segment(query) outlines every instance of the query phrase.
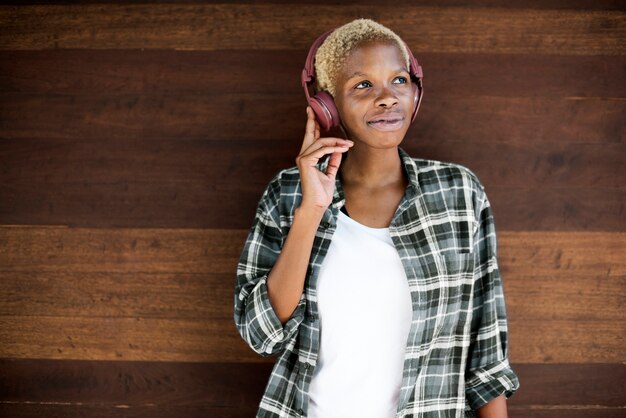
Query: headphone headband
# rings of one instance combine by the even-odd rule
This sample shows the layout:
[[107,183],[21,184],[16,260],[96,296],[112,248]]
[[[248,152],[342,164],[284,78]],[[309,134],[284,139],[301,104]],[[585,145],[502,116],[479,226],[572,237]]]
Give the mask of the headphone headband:
[[326,32],[317,38],[314,42],[310,48],[305,62],[305,66],[302,72],[301,80],[303,87],[306,87],[306,84],[310,82],[314,79],[315,75],[315,70],[314,65],[315,55],[319,47],[324,41],[334,30],[334,29]]

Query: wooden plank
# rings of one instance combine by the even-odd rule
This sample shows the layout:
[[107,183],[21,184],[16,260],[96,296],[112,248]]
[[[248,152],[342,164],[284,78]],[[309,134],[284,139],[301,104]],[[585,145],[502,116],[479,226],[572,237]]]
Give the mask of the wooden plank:
[[[257,406],[243,407],[236,406],[221,408],[201,406],[188,407],[171,406],[135,406],[129,407],[123,404],[119,406],[89,406],[74,404],[66,405],[46,404],[4,404],[0,402],[0,415],[6,418],[22,418],[31,417],[36,418],[44,416],[48,418],[72,418],[76,417],[105,418],[115,417],[134,418],[151,418],[156,415],[160,418],[179,418],[183,416],[187,418],[203,418],[208,417],[231,418],[248,418],[254,416],[257,410]],[[624,407],[597,407],[593,406],[581,408],[563,407],[516,407],[508,406],[508,417],[513,418],[623,418],[625,411]]]
[[[110,97],[113,93],[158,96],[209,96],[247,93],[262,94],[297,94],[303,99],[299,76],[308,50],[233,50],[199,51],[145,50],[138,54],[132,50],[59,50],[38,51],[0,50],[0,93],[15,93],[46,96],[91,96]],[[542,105],[537,100],[512,104],[523,108],[506,114],[507,118],[541,118],[542,129],[524,137],[524,141],[544,142],[556,139],[546,129],[559,130],[558,141],[591,142],[607,140],[589,126],[594,122],[587,110],[575,108],[587,102],[577,103],[575,99],[612,98],[626,98],[626,85],[620,82],[625,76],[626,57],[542,55],[473,53],[467,54],[425,52],[416,56],[425,73],[424,84],[427,90],[423,110],[442,98],[454,112],[456,100],[490,98],[557,98],[566,100]],[[578,123],[576,131],[561,126],[563,121],[548,112],[561,112],[556,108],[570,106],[577,114],[571,123]],[[498,103],[483,113],[481,120],[493,113],[502,115],[500,108],[504,103]],[[611,122],[602,112],[604,125]],[[611,103],[615,112],[619,110],[618,103]],[[522,120],[515,119],[515,124],[525,125]],[[176,126],[163,126],[170,131]],[[606,100],[596,104],[606,106]]]
[[531,406],[529,407],[509,407],[508,414],[509,418],[623,418],[626,411],[624,407],[601,407],[593,406],[578,408],[566,407],[568,406],[554,408],[550,407],[537,407]]
[[[509,187],[493,187],[486,183],[486,190],[493,209],[495,222],[499,230],[524,231],[575,231],[579,230],[592,231],[626,231],[624,212],[624,188],[607,189],[603,188],[556,188],[544,187],[518,189]],[[479,166],[475,171],[482,178]]]
[[[241,92],[173,95],[167,92],[94,94],[86,91],[79,95],[51,93],[42,94],[2,93],[0,99],[3,120],[2,135],[8,138],[49,140],[104,141],[122,139],[130,145],[141,140],[175,140],[179,148],[181,139],[223,143],[227,141],[235,141],[237,145],[249,140],[258,146],[264,141],[300,142],[304,130],[306,102],[301,90],[295,87],[288,93],[265,92],[261,93]],[[625,113],[622,99],[576,97],[575,93],[568,97],[504,97],[463,95],[443,94],[430,90],[418,117],[405,138],[406,142],[423,142],[425,137],[432,146],[445,141],[468,143],[516,143],[522,146],[567,146],[579,143],[626,143],[624,117]],[[294,160],[300,148],[294,146],[291,151]]]
[[[104,318],[139,318],[230,320],[233,316],[233,303],[235,274],[147,273],[112,273],[3,271],[0,283],[0,316],[22,315],[27,316],[54,316]],[[624,291],[626,287],[626,276],[616,277],[578,275],[569,271],[556,268],[550,274],[533,276],[533,271],[518,265],[504,265],[508,271],[503,277],[509,318],[523,318],[527,320],[563,320],[624,321]]]
[[[1,227],[0,232],[0,270],[5,271],[72,273],[100,272],[121,274],[126,273],[233,274],[248,230],[236,230],[102,229],[39,227]],[[499,256],[500,267],[504,275],[511,273],[513,267],[518,274],[541,276],[545,277],[556,274],[599,277],[620,277],[626,275],[626,262],[623,256],[626,244],[625,233],[580,232],[521,232],[501,231],[498,236]]]
[[225,274],[233,274],[248,231],[241,230],[195,229],[105,229],[14,227],[0,227],[0,271],[65,272],[93,273],[97,272],[121,274],[130,273]]
[[234,271],[229,274],[191,273],[147,273],[137,272],[131,273],[73,272],[69,269],[64,272],[2,272],[0,283],[0,316],[22,315],[29,316],[106,317],[127,318],[131,317],[193,320],[201,318],[215,320],[232,320],[235,279]]
[[[247,231],[205,230],[124,230],[0,227],[0,270],[3,278],[0,288],[0,356],[21,358],[174,360],[187,361],[266,361],[252,352],[237,335],[231,313],[236,264]],[[505,231],[499,235],[500,260],[508,305],[512,358],[518,362],[587,362],[619,361],[623,356],[624,313],[625,242],[623,233],[518,233]]]
[[[54,400],[60,403],[97,403],[107,405],[122,403],[133,406],[140,404],[165,405],[186,405],[227,406],[252,402],[262,393],[273,365],[269,363],[205,363],[53,360],[18,359],[1,359],[0,365],[3,372],[0,376],[0,401],[20,402]],[[511,407],[533,406],[537,407],[578,406],[623,407],[624,378],[626,374],[626,366],[620,363],[586,364],[523,364],[513,363],[512,367],[520,379],[520,389],[509,401]],[[74,389],[81,386],[80,392]],[[585,396],[579,392],[584,389]]]
[[308,16],[328,16],[322,21],[309,20],[302,25],[302,7],[294,4],[282,5],[188,5],[158,4],[108,5],[69,5],[3,6],[0,10],[0,49],[40,49],[73,48],[102,49],[138,49],[143,48],[197,50],[232,49],[290,49],[305,48],[322,32],[358,17],[371,17],[392,28],[417,52],[455,52],[524,53],[576,55],[622,55],[626,52],[623,24],[626,13],[613,11],[539,10],[530,9],[406,7],[400,15],[394,9],[365,5],[308,5]]
[[543,321],[560,320],[575,321],[579,320],[594,321],[626,321],[625,306],[626,276],[617,277],[576,275],[556,268],[553,274],[542,276],[532,276],[533,272],[516,265],[507,265],[508,274],[502,274],[504,286],[507,309],[509,319],[545,320]]
[[[272,358],[262,357],[253,352],[238,335],[233,319],[215,320],[200,318],[193,320],[178,320],[143,318],[123,318],[57,317],[12,315],[0,317],[0,356],[8,358],[35,358],[101,360],[189,361],[198,362],[270,362]],[[585,363],[620,362],[626,353],[623,336],[625,332],[624,321],[599,322],[595,321],[541,320],[530,320],[509,315],[511,359],[519,363]]]
[[[78,139],[64,141],[8,139],[0,141],[0,196],[0,219],[2,224],[50,224],[76,226],[249,228],[258,201],[268,182],[279,170],[294,166],[300,140],[259,142],[255,141],[211,141],[149,140],[110,139],[106,141]],[[467,166],[475,172],[487,189],[499,228],[511,230],[624,230],[623,213],[624,190],[619,181],[626,175],[624,144],[517,145],[504,143],[496,144],[477,141],[443,141],[435,144],[431,141],[406,139],[405,150],[415,157],[451,160]]]
[[[239,175],[252,172],[270,178],[281,169],[295,166],[295,159],[299,151],[292,148],[302,146],[295,141],[271,141],[264,143],[249,141],[235,141],[230,145],[209,141],[137,140],[128,143],[120,139],[105,141],[76,139],[67,141],[10,139],[3,142],[0,149],[0,164],[5,168],[0,178],[13,193],[20,192],[19,187],[41,190],[43,185],[29,182],[44,181],[69,188],[77,176],[92,183],[115,183],[132,176],[133,181],[144,183],[157,183],[163,188],[164,179],[173,179],[200,188],[202,181],[211,180],[215,190],[252,190],[244,184],[249,175],[240,180]],[[622,178],[626,177],[626,144],[527,144],[490,142],[478,139],[427,141],[422,138],[406,138],[401,147],[414,157],[454,162],[468,167],[477,174],[486,187],[535,188],[580,188],[591,187],[616,189],[623,186]],[[268,157],[267,169],[257,160]],[[158,164],[162,164],[158,171],[153,168]],[[36,169],[37,176],[32,175]]]
[[[472,8],[481,7],[495,7],[509,9],[523,8],[528,9],[565,9],[588,10],[624,10],[624,4],[619,0],[405,0],[402,4],[411,6],[466,7]],[[334,5],[351,4],[372,4],[382,6],[396,6],[395,0],[318,0],[316,4]],[[22,5],[37,4],[76,4],[71,0],[15,0],[0,2],[0,4]],[[229,4],[298,4],[293,0],[228,0]],[[176,2],[183,4],[189,3],[216,4],[224,3],[224,0],[180,0]],[[171,3],[171,0],[133,0],[132,4],[150,4]],[[110,0],[83,0],[80,4],[95,4],[110,3]]]
[[614,364],[543,364],[539,363],[527,364],[517,364],[513,363],[512,367],[518,375],[520,382],[520,389],[510,400],[511,406],[516,407],[526,406],[543,407],[551,406],[556,407],[576,406],[589,408],[598,407],[624,407],[624,398],[626,367],[622,362]]
[[[121,274],[143,273],[150,274],[173,273],[182,275],[191,274],[234,274],[248,230],[183,229],[105,229],[5,226],[0,228],[0,271],[46,273],[98,273]],[[504,277],[513,273],[528,276],[548,277],[557,273],[560,277],[622,277],[626,275],[626,234],[617,232],[523,232],[499,231],[498,236],[498,259]]]
[[272,363],[205,363],[118,361],[65,361],[22,359],[1,359],[0,364],[0,401],[5,402],[54,401],[61,403],[92,405],[160,406],[164,405],[217,407],[248,406],[257,404],[268,379]]
[[37,418],[41,417],[52,418],[109,418],[113,417],[134,418],[178,418],[182,417],[189,418],[204,418],[208,417],[231,418],[246,418],[253,417],[257,411],[257,405],[243,406],[217,407],[200,405],[189,406],[149,405],[129,405],[122,403],[118,405],[106,406],[75,404],[60,404],[43,402],[34,404],[26,403],[0,403],[0,416],[7,418]]
[[519,232],[503,231],[498,234],[498,259],[504,275],[514,272],[509,266],[521,273],[527,275],[547,277],[553,275],[557,270],[563,274],[578,275],[585,275],[589,277],[623,277],[626,272],[626,234],[622,233],[578,232]]
[[272,358],[260,356],[250,349],[237,332],[233,319],[214,320],[202,318],[191,320],[176,320],[145,318],[110,318],[28,316],[13,315],[0,317],[0,357],[11,358],[38,358],[61,359],[100,360],[220,362],[271,362]]
[[[255,410],[270,372],[271,364],[166,363],[27,360],[5,360],[0,360],[0,366],[4,372],[0,378],[0,411],[10,411],[12,416],[57,416],[123,416],[127,417],[150,416],[201,416],[208,411],[213,412],[219,406],[226,416],[248,416],[237,414]],[[513,364],[514,369],[520,378],[521,388],[508,402],[510,416],[549,417],[618,416],[616,412],[623,411],[624,364],[553,364]]]
[[620,362],[626,355],[626,349],[624,343],[624,337],[626,330],[623,320],[600,323],[592,320],[582,321],[570,321],[546,319],[540,320],[526,320],[523,316],[518,317],[509,314],[508,324],[510,332],[509,341],[509,350],[512,361],[523,363],[561,363],[565,362],[578,363]]

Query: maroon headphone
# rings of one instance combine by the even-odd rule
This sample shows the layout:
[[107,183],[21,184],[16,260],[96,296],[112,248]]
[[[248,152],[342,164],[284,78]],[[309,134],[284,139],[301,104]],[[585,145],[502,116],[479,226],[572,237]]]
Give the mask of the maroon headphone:
[[[323,42],[334,30],[334,29],[323,34],[315,40],[310,49],[307,56],[304,69],[302,70],[301,81],[304,88],[308,104],[310,105],[319,123],[321,128],[327,131],[334,127],[339,126],[340,118],[337,108],[331,95],[324,91],[315,92],[311,98],[309,91],[309,85],[312,85],[315,77],[314,61],[316,52],[319,47]],[[423,95],[423,88],[422,81],[423,77],[422,68],[419,64],[406,44],[405,45],[408,53],[410,65],[409,71],[417,86],[415,93],[414,105],[414,109],[411,122],[415,120]]]

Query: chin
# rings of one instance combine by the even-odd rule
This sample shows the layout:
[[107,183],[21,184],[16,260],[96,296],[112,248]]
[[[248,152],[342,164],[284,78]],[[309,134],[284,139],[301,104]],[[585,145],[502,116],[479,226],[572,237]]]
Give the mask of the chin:
[[395,132],[391,133],[388,133],[384,135],[374,135],[370,134],[366,136],[367,140],[361,140],[361,142],[370,146],[374,148],[383,149],[395,147],[399,146],[402,142],[404,138],[404,134],[400,132]]
[[407,132],[409,127],[404,124],[397,129],[391,130],[380,130],[373,127],[366,123],[365,126],[361,126],[361,129],[356,130],[350,129],[347,130],[349,138],[376,148],[386,148],[399,145],[403,140]]
[[407,127],[401,127],[400,129],[389,131],[381,131],[374,129],[370,128],[367,133],[367,137],[376,138],[376,142],[387,143],[400,143],[404,138],[408,130]]

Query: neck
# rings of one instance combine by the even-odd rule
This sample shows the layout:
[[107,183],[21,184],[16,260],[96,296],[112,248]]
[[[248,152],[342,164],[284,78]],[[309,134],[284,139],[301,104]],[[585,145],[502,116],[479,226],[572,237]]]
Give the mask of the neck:
[[342,183],[348,187],[353,186],[375,189],[390,186],[404,181],[404,176],[401,158],[396,147],[382,149],[378,149],[365,146],[360,147],[356,144],[343,156],[345,160],[341,162],[340,168],[340,172]]

